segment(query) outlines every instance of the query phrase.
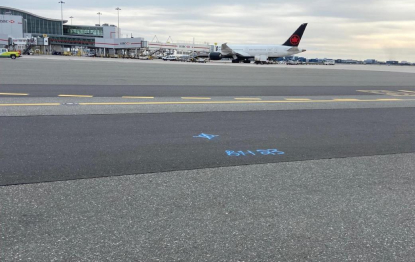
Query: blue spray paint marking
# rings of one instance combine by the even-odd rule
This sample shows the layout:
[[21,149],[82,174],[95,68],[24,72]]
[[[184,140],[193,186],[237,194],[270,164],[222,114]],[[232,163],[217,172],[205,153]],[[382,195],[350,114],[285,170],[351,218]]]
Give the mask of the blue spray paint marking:
[[251,155],[255,156],[256,154],[254,152],[250,151],[242,152],[244,151],[234,151],[228,150],[225,152],[229,155],[227,156],[244,156]]
[[256,156],[257,154],[260,155],[283,155],[286,153],[281,151],[280,151],[277,149],[267,149],[265,150],[256,150],[257,153],[255,153],[249,150],[245,152],[243,151],[234,151],[228,150],[224,151],[226,152],[228,156],[238,156],[236,157],[243,156],[249,156],[251,155]]
[[193,137],[196,138],[205,138],[209,140],[210,140],[216,137],[220,137],[217,135],[213,135],[201,133],[200,135],[196,136]]
[[279,151],[276,149],[269,149],[265,150],[257,150],[257,152],[261,153],[263,155],[284,155],[285,153],[281,151]]

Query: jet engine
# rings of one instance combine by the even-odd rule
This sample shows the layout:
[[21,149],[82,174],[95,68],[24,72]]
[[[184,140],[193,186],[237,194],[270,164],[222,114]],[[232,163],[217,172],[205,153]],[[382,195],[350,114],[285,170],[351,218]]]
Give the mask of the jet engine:
[[219,52],[213,52],[209,54],[209,59],[212,60],[221,60],[222,58],[222,54]]

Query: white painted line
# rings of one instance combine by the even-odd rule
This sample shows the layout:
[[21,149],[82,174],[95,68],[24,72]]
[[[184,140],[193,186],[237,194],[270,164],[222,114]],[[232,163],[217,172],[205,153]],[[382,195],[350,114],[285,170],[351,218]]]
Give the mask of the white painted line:
[[26,96],[29,94],[23,93],[0,93],[0,95],[4,95],[15,96]]

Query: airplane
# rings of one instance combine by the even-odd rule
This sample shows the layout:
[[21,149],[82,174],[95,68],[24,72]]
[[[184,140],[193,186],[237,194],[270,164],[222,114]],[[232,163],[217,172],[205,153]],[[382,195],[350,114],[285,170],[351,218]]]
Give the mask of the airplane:
[[224,58],[233,58],[232,63],[250,63],[252,58],[257,63],[262,63],[266,62],[270,58],[274,58],[290,56],[296,54],[301,53],[307,51],[304,49],[299,49],[298,47],[304,32],[307,26],[307,23],[304,23],[293,33],[283,45],[229,45],[226,43],[222,44],[221,47],[217,46],[215,52],[211,52],[209,56],[210,60],[221,60]]

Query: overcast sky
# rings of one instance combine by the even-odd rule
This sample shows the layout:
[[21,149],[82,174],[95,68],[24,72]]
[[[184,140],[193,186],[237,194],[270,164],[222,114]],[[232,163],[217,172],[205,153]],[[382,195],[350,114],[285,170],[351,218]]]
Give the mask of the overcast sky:
[[[74,16],[73,24],[93,25],[99,22],[97,12],[102,12],[101,23],[117,24],[116,6],[120,6],[120,26],[123,34],[132,34],[136,37],[141,36],[151,41],[156,34],[160,41],[166,41],[170,35],[174,41],[191,41],[194,36],[197,42],[240,44],[246,43],[259,44],[282,44],[301,23],[308,22],[309,24],[300,46],[307,49],[306,57],[352,58],[361,59],[373,58],[380,60],[407,60],[415,62],[415,0],[255,0],[248,0],[231,1],[221,0],[197,1],[192,0],[116,1],[103,0],[99,1],[64,0],[64,19]],[[20,9],[51,18],[60,19],[60,5],[58,0],[48,1],[2,0],[1,5]]]

